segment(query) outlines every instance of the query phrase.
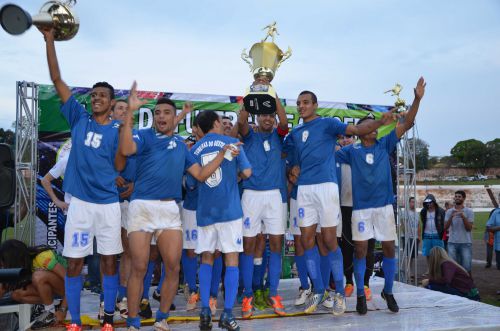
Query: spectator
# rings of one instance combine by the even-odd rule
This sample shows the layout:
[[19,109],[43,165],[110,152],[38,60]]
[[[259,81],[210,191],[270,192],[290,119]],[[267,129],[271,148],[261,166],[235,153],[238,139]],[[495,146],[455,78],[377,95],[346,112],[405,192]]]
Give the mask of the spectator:
[[[483,238],[486,245],[486,262],[485,268],[490,268],[492,263],[493,252],[494,246],[494,232],[489,231],[487,227],[484,232],[484,236]],[[490,217],[493,212],[493,210],[491,214],[490,212]]]
[[422,284],[429,289],[453,295],[465,297],[472,300],[479,301],[480,299],[478,290],[475,285],[471,276],[464,268],[451,259],[443,248],[439,247],[435,247],[430,251],[429,266],[429,280],[424,280]]
[[463,205],[466,198],[465,192],[460,190],[455,192],[454,207],[448,210],[445,217],[445,230],[450,229],[450,234],[448,242],[448,252],[449,256],[462,266],[469,273],[471,272],[472,256],[472,239],[471,235],[474,219],[474,215],[473,210]]
[[[409,209],[405,211],[404,218],[407,221],[402,223],[403,228],[402,245],[403,247],[407,247],[407,256],[412,260],[418,256],[418,250],[419,244],[421,240],[421,228],[419,220],[418,214],[415,208],[415,198],[410,196],[409,201]],[[416,269],[412,271],[414,263],[410,263],[410,271],[409,276],[417,278]]]
[[427,257],[427,261],[429,259],[430,250],[436,246],[444,248],[443,237],[444,227],[445,211],[437,203],[434,195],[428,194],[424,200],[423,207],[420,213],[420,219],[422,223],[422,236],[423,240],[422,255]]
[[[493,247],[495,251],[496,261],[496,266],[499,271],[500,269],[500,208],[495,208],[490,214],[490,216],[486,224],[487,231],[491,234],[494,234]],[[489,264],[491,265],[492,256],[490,256]],[[500,194],[499,199],[500,201]]]
[[[443,238],[442,238],[444,243],[444,247],[447,252],[448,248],[448,244],[449,234],[449,230],[445,230],[444,232],[443,230]],[[452,206],[450,202],[448,201],[447,200],[444,204],[444,206],[445,212],[449,210]]]

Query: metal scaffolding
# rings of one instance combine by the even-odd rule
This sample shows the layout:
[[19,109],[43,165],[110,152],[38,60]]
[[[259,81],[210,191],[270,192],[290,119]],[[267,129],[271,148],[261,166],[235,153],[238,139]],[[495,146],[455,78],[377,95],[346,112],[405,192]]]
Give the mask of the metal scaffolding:
[[32,82],[16,82],[16,112],[15,135],[15,174],[16,178],[14,232],[15,238],[22,240],[28,245],[34,245],[34,233],[36,217],[36,188],[38,164],[37,144],[38,136],[38,85]]
[[[398,271],[399,281],[410,284],[418,285],[417,274],[417,258],[411,259],[411,254],[415,254],[415,252],[418,248],[416,240],[408,240],[410,237],[410,228],[411,226],[408,215],[409,207],[409,197],[416,197],[416,145],[415,126],[408,130],[401,139],[398,146],[397,157],[397,218],[399,243],[397,248],[398,260]],[[411,280],[411,271],[416,276]],[[418,231],[418,228],[413,230]]]

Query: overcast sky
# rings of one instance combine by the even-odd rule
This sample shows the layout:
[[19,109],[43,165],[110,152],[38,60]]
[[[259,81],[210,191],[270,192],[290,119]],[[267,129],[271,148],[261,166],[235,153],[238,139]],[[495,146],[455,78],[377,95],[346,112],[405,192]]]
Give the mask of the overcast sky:
[[[334,1],[231,1],[227,0],[139,1],[114,1],[80,0],[74,8],[80,19],[80,31],[74,39],[56,44],[63,79],[71,86],[91,86],[95,81],[107,80],[116,88],[128,88],[135,78],[141,90],[240,95],[252,80],[247,66],[240,58],[242,48],[248,48],[264,36],[263,26],[277,20],[279,33],[275,42],[284,50],[290,45],[294,54],[279,70],[273,84],[281,97],[294,99],[301,90],[308,89],[316,92],[320,100],[372,104],[391,104],[394,98],[382,93],[398,82],[404,86],[402,97],[410,103],[413,98],[413,88],[421,74],[429,84],[417,118],[418,136],[430,144],[430,155],[447,155],[458,140],[474,138],[484,142],[500,137],[500,63],[500,1],[496,0],[422,0],[400,1],[396,0]],[[46,62],[43,36],[33,28],[21,36],[10,36],[0,29],[0,127],[9,128],[15,119],[15,81],[23,80],[46,84],[50,83]],[[43,1],[0,1],[0,5],[10,2],[21,3],[29,13],[37,13]]]

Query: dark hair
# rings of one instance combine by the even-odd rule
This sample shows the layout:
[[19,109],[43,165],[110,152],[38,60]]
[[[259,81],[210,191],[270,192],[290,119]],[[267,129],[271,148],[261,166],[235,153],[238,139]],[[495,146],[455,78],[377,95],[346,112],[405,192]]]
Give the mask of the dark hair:
[[357,122],[357,126],[358,125],[367,120],[375,120],[375,118],[373,114],[373,113],[370,112],[369,114],[362,118]]
[[313,103],[317,104],[318,100],[317,101],[317,96],[313,92],[306,90],[305,90],[301,92],[300,91],[299,96],[303,95],[307,95],[307,94],[311,95],[311,100],[312,98]]
[[201,112],[197,115],[196,120],[198,124],[198,126],[202,131],[205,135],[206,134],[211,130],[213,129],[214,125],[215,122],[219,120],[219,116],[215,111],[211,110],[206,110]]
[[460,190],[459,190],[454,193],[456,194],[460,194],[463,198],[464,200],[466,197],[466,193],[464,191]]
[[222,116],[222,120],[223,119],[231,120],[232,119],[228,116],[224,116],[226,115]]
[[6,286],[8,290],[12,290],[23,287],[29,284],[31,280],[32,268],[32,260],[40,253],[46,250],[51,249],[46,246],[41,246],[29,248],[28,246],[21,241],[14,239],[7,240],[0,245],[0,268],[4,269],[13,268],[22,268],[27,270],[27,274],[19,279],[14,283],[9,284]]
[[168,98],[163,97],[159,99],[158,99],[156,103],[156,105],[165,104],[172,106],[175,109],[177,109],[175,104],[172,100]]
[[198,121],[197,117],[194,117],[192,124],[193,128],[194,127],[198,126]]
[[415,200],[415,197],[411,196],[412,197],[409,197],[408,201]]
[[92,87],[92,89],[99,87],[103,87],[109,89],[110,95],[110,99],[114,99],[115,98],[115,94],[113,86],[108,83],[103,81],[104,82],[99,82],[95,83]]

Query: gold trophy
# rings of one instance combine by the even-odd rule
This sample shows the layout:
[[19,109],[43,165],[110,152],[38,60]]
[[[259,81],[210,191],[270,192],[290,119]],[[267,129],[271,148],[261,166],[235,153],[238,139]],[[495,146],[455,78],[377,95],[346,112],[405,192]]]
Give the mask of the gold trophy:
[[[290,46],[285,53],[274,43],[275,35],[279,35],[275,21],[264,28],[267,32],[265,38],[251,47],[249,54],[247,54],[246,49],[243,50],[241,56],[244,61],[248,63],[254,78],[254,83],[247,89],[243,98],[245,109],[252,114],[271,114],[276,112],[276,93],[270,83],[274,77],[277,70],[283,62],[291,56],[292,52]],[[266,41],[271,36],[271,42]]]
[[17,5],[11,4],[4,5],[0,10],[0,23],[6,32],[13,35],[18,35],[23,33],[33,25],[40,27],[53,27],[55,30],[54,34],[55,40],[60,41],[68,40],[72,38],[77,34],[79,27],[79,19],[74,13],[71,8],[72,4],[76,3],[76,0],[70,0],[65,2],[53,1],[49,1],[44,4],[37,15],[32,16]]
[[384,92],[385,94],[390,92],[392,96],[396,96],[396,100],[394,104],[397,109],[397,112],[400,113],[406,111],[406,101],[400,98],[400,94],[403,88],[399,83],[396,83],[394,87],[391,89]]

